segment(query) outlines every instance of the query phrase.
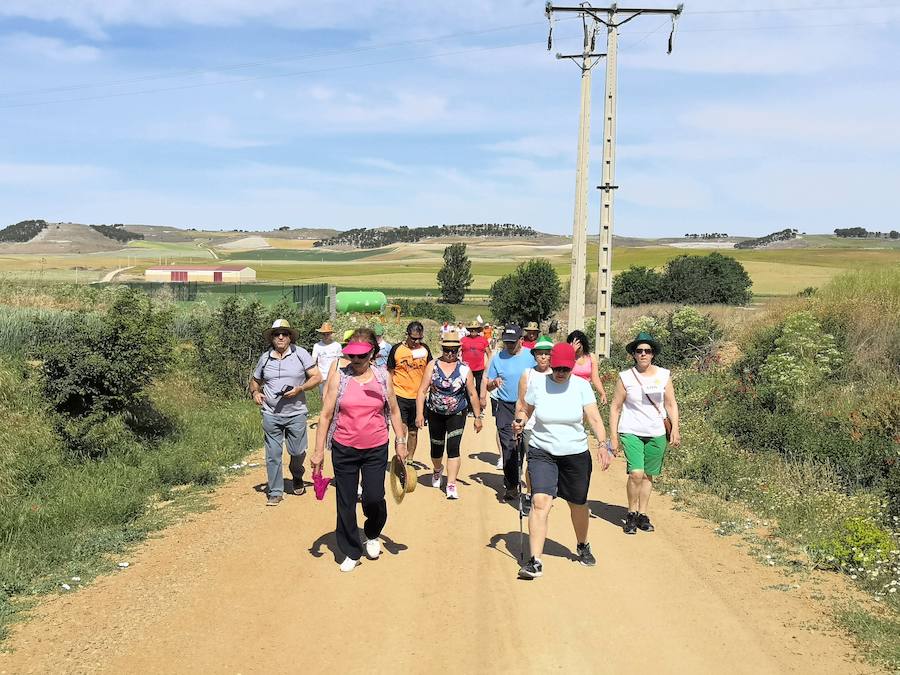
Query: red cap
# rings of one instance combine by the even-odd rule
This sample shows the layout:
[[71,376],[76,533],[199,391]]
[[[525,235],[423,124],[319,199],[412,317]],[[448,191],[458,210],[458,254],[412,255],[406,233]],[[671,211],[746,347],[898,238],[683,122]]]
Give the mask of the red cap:
[[567,343],[558,343],[551,348],[550,357],[550,368],[563,367],[571,369],[574,368],[576,361],[575,351],[572,345]]

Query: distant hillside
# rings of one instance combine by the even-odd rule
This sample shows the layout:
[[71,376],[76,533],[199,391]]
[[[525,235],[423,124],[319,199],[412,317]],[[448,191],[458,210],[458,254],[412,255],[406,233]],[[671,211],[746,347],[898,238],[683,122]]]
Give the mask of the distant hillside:
[[339,233],[334,236],[314,242],[314,247],[341,246],[351,246],[357,248],[377,248],[398,243],[414,243],[426,238],[451,237],[535,237],[539,234],[531,227],[512,224],[467,224],[434,226],[411,228],[404,226],[396,228],[358,228]]
[[79,254],[118,250],[122,248],[124,244],[104,236],[87,225],[72,223],[46,223],[36,234],[26,241],[22,242],[6,242],[0,243],[0,251],[24,254]]
[[765,247],[777,242],[782,242],[791,240],[797,238],[798,230],[792,228],[788,228],[781,231],[775,232],[759,238],[745,240],[734,244],[734,248],[739,249],[752,249]]
[[44,229],[48,226],[47,222],[43,220],[26,220],[9,226],[0,231],[0,242],[19,243],[28,242],[40,233]]
[[106,237],[122,243],[126,243],[133,240],[144,240],[144,235],[125,230],[123,224],[107,225],[104,224],[100,225],[90,225],[91,229]]

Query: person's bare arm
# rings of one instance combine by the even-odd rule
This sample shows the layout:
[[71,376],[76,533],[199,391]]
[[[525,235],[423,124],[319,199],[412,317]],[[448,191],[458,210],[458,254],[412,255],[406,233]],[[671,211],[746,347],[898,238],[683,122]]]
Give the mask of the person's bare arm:
[[250,382],[250,389],[251,397],[258,406],[262,406],[265,399],[262,389],[264,381],[253,377]]
[[476,433],[480,432],[483,426],[481,405],[475,389],[474,376],[470,368],[467,373],[466,386],[469,399],[473,408],[473,413],[475,417],[474,422],[474,426]]
[[[515,413],[515,417],[521,417],[524,413],[526,405],[525,398],[526,390],[527,392],[528,376],[529,370],[525,370],[522,374],[519,381],[517,391],[517,397]],[[529,414],[526,419],[531,416]]]
[[614,392],[613,400],[610,406],[610,415],[609,419],[610,429],[610,443],[614,454],[618,454],[619,442],[618,425],[620,418],[622,409],[626,396],[626,391],[621,378],[618,378]]
[[675,395],[671,376],[666,385],[664,393],[664,405],[672,426],[669,443],[672,447],[678,447],[681,443],[679,417],[679,410]]
[[608,467],[610,461],[608,453],[606,451],[606,430],[598,407],[596,403],[591,403],[583,407],[584,415],[599,442],[599,446],[597,458],[604,470]]
[[407,449],[406,430],[402,420],[391,380],[388,378],[386,382],[388,394],[388,401],[390,412],[390,420],[395,436],[395,447],[396,453],[404,462],[407,456]]
[[436,361],[432,360],[427,363],[420,386],[417,392],[416,399],[416,425],[418,429],[424,427],[424,410],[426,394],[430,386]]
[[328,378],[326,383],[318,425],[316,429],[316,439],[315,448],[310,458],[310,463],[313,470],[321,470],[324,465],[324,455],[326,438],[333,418],[337,395],[339,377]]
[[607,405],[608,403],[607,397],[603,383],[599,375],[598,358],[591,356],[592,369],[591,378],[591,383],[600,396],[602,405]]

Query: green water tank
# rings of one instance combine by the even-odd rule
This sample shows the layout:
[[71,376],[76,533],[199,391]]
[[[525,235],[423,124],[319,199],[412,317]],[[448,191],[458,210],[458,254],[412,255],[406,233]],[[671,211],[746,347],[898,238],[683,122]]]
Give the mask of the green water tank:
[[338,312],[343,314],[356,312],[365,313],[381,313],[387,303],[387,298],[384,293],[377,291],[341,291],[336,294],[336,308]]

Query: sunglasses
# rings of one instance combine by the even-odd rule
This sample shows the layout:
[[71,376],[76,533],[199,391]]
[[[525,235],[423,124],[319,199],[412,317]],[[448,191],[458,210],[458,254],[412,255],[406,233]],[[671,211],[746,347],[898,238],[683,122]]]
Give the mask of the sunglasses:
[[278,337],[289,337],[290,335],[289,333],[283,332],[275,332],[277,333],[273,333],[273,336],[277,338]]
[[653,355],[653,352],[654,353],[652,349],[644,348],[638,348],[634,349],[634,354],[646,354]]
[[566,367],[552,367],[552,371],[555,373],[567,373],[571,371],[573,369]]
[[459,351],[459,347],[443,347],[442,350],[445,353],[450,353],[455,354]]
[[548,351],[544,352],[532,350],[532,353],[534,357],[550,357],[550,352]]
[[422,336],[417,336],[407,335],[407,339],[414,342],[420,342],[424,339],[423,338]]
[[346,356],[351,360],[362,360],[367,359],[370,357],[371,353],[368,353],[364,354],[351,354]]

